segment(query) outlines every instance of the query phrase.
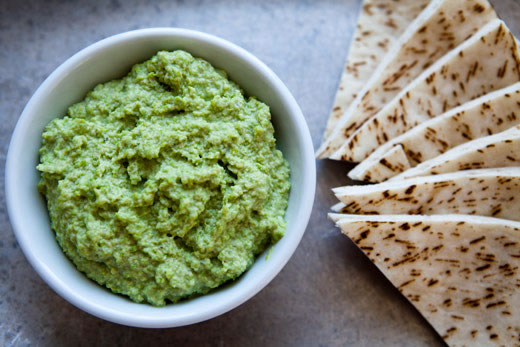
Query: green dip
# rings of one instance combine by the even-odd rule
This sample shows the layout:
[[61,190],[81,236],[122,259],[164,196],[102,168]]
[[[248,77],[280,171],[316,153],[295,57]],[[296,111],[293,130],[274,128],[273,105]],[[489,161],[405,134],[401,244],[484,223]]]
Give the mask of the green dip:
[[268,106],[254,98],[246,98],[241,88],[228,79],[224,71],[213,68],[209,63],[180,50],[172,52],[162,51],[146,62],[134,66],[126,77],[99,85],[89,92],[84,100],[70,107],[64,117],[51,121],[44,130],[38,169],[41,173],[40,192],[46,197],[51,223],[59,245],[80,271],[95,281],[138,302],[145,302],[159,306],[208,291],[238,277],[252,265],[256,257],[283,236],[285,225],[284,217],[290,188],[288,163],[276,148],[273,127]]

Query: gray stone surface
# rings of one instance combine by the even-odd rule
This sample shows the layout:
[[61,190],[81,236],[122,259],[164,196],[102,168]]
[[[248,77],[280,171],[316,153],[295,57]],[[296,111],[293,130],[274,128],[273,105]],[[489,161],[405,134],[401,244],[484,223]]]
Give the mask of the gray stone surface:
[[[26,261],[15,240],[6,214],[3,184],[5,157],[11,133],[24,106],[39,84],[63,61],[82,48],[104,37],[132,29],[159,26],[191,28],[217,35],[246,48],[270,66],[288,86],[301,106],[311,130],[315,148],[319,144],[339,78],[359,7],[360,0],[290,1],[167,1],[123,1],[0,0],[0,207],[0,345],[35,345],[50,346],[73,345],[137,345],[180,344],[220,346],[271,345],[315,346],[319,345],[400,346],[443,345],[433,329],[347,238],[342,236],[325,217],[328,207],[335,202],[329,188],[347,183],[345,174],[349,166],[343,163],[318,161],[318,187],[311,221],[299,248],[282,272],[259,294],[238,308],[215,319],[188,327],[169,329],[139,329],[116,325],[88,315],[62,299],[43,282]],[[497,10],[516,34],[520,32],[520,4],[515,0],[494,0]]]

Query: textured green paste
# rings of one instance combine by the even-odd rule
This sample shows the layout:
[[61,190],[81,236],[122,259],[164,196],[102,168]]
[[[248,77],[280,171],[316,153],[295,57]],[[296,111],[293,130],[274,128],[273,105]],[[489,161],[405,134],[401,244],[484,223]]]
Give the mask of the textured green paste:
[[284,217],[290,188],[288,163],[276,147],[268,106],[254,98],[246,98],[239,86],[227,79],[225,72],[214,68],[207,62],[182,51],[167,52],[162,51],[146,62],[134,66],[126,77],[98,85],[80,102],[70,107],[64,117],[51,121],[44,130],[38,170],[42,173],[39,190],[46,198],[52,227],[60,246],[76,267],[90,278],[115,292],[127,295],[133,300],[159,306],[208,291],[238,277],[252,265],[256,256],[283,236],[285,225]]

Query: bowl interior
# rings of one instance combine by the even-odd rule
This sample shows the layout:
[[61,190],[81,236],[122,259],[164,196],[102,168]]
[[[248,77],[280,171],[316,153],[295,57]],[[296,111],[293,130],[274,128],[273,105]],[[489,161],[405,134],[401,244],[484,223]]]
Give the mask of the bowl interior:
[[[6,191],[9,215],[20,246],[35,269],[49,285],[67,300],[84,310],[99,317],[122,324],[146,327],[169,327],[189,324],[208,319],[234,308],[258,292],[281,270],[296,248],[303,234],[309,218],[314,198],[315,172],[313,149],[308,129],[300,110],[287,88],[268,68],[247,52],[223,40],[193,31],[176,29],[147,29],[122,34],[106,39],[86,48],[69,59],[50,75],[30,100],[20,118],[12,137],[6,165]],[[203,296],[160,308],[134,303],[122,296],[115,295],[91,281],[77,271],[60,250],[50,227],[45,203],[36,189],[40,174],[36,171],[42,130],[51,119],[62,116],[70,105],[81,100],[96,84],[124,76],[132,66],[153,56],[158,50],[183,49],[227,71],[231,79],[243,87],[247,94],[256,96],[271,107],[278,146],[290,163],[292,186],[286,218],[288,226],[284,237],[275,245],[266,259],[266,254],[259,256],[253,267],[233,284]]]

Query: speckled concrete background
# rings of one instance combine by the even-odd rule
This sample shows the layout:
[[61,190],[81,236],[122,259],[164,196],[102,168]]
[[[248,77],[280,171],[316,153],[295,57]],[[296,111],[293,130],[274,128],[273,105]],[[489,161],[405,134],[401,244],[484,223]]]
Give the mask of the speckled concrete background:
[[[360,4],[360,0],[288,1],[168,1],[98,1],[0,0],[0,200],[0,346],[121,345],[138,345],[179,344],[221,346],[253,346],[276,345],[315,346],[319,345],[400,346],[443,345],[430,326],[348,239],[342,236],[325,217],[328,207],[335,202],[329,188],[346,183],[347,164],[327,161],[318,161],[318,187],[312,218],[300,246],[288,264],[272,283],[251,300],[231,312],[210,321],[187,327],[159,330],[138,329],[116,325],[88,315],[62,299],[43,282],[26,261],[14,238],[4,206],[4,168],[9,139],[18,117],[31,95],[39,85],[59,64],[82,48],[102,38],[131,29],[159,26],[191,28],[217,35],[246,48],[272,68],[287,85],[301,106],[311,130],[315,147],[319,144],[344,61]],[[520,2],[513,0],[494,0],[495,8],[515,33],[520,33]]]

